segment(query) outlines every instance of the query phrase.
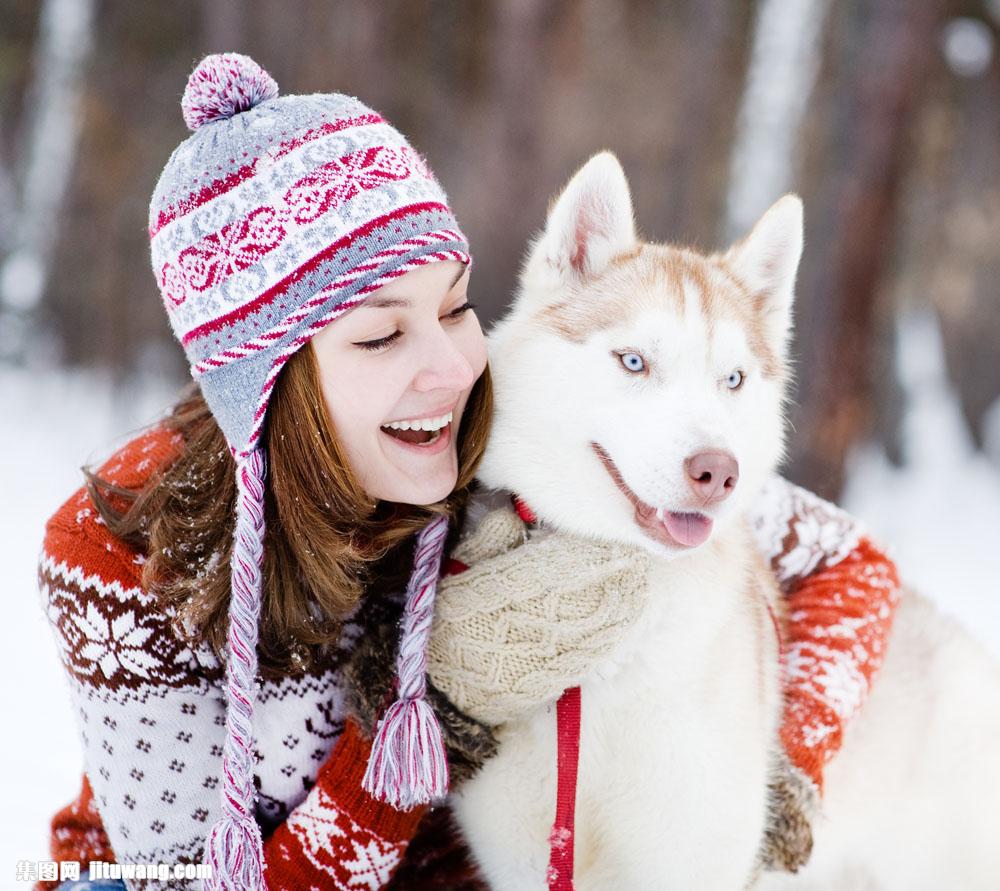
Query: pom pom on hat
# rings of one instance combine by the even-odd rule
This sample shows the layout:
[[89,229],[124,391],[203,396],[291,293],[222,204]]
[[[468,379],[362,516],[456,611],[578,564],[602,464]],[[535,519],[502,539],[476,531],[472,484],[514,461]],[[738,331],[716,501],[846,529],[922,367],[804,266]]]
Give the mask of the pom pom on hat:
[[195,131],[206,123],[228,119],[241,112],[251,109],[262,102],[279,97],[279,90],[276,81],[251,58],[243,54],[227,53],[206,56],[198,65],[190,76],[181,102],[183,117],[190,130]]

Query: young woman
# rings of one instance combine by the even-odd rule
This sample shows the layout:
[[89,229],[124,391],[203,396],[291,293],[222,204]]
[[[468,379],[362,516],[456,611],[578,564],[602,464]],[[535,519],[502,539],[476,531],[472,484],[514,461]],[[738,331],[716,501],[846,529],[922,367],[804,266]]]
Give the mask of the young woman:
[[[442,595],[461,597],[490,573],[499,580],[489,608],[514,630],[498,654],[506,668],[450,689],[448,658],[475,627],[439,626],[427,647],[439,567],[459,539],[477,463],[488,438],[491,394],[484,339],[469,301],[469,250],[433,174],[400,134],[359,101],[337,94],[279,97],[274,81],[250,59],[230,54],[203,59],[190,78],[181,106],[193,134],[170,156],[149,211],[153,266],[173,330],[186,351],[196,383],[163,421],[125,445],[48,522],[39,572],[43,599],[71,684],[86,760],[80,796],[52,819],[52,859],[131,865],[125,881],[83,878],[65,888],[191,888],[201,881],[173,864],[210,864],[206,888],[481,887],[442,810],[427,807],[491,753],[494,727],[510,713],[555,697],[622,634],[628,614],[629,549],[593,545],[606,572],[575,593],[598,618],[583,630],[566,629],[527,705],[518,673],[538,670],[518,657],[531,604],[481,546],[491,531],[476,530],[461,543],[468,571],[441,580]],[[791,601],[787,711],[783,734],[791,765],[777,797],[796,816],[821,786],[822,771],[878,666],[898,588],[893,566],[848,516],[778,479],[759,506],[758,534]],[[777,820],[763,858],[776,867],[795,866],[808,826]],[[530,541],[518,547],[518,562],[546,559]],[[849,642],[837,633],[847,618],[855,631]]]

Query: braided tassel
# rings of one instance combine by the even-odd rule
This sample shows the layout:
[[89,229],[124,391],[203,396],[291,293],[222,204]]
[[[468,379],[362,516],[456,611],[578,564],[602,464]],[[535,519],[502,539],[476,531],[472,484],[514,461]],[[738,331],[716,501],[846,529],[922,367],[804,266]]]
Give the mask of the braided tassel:
[[387,802],[401,811],[445,797],[448,790],[448,769],[443,740],[437,719],[424,697],[426,690],[426,648],[432,624],[434,600],[445,540],[448,532],[448,517],[440,516],[431,521],[417,536],[414,566],[407,589],[397,666],[399,697],[379,722],[362,786],[375,798]]
[[262,837],[255,816],[255,791],[253,787],[253,737],[252,722],[256,692],[258,624],[261,605],[264,528],[264,491],[265,459],[259,448],[238,459],[236,473],[238,495],[236,525],[231,567],[232,588],[228,640],[226,733],[223,762],[222,816],[213,826],[206,839],[206,860],[212,867],[212,876],[203,882],[204,891],[265,891]]

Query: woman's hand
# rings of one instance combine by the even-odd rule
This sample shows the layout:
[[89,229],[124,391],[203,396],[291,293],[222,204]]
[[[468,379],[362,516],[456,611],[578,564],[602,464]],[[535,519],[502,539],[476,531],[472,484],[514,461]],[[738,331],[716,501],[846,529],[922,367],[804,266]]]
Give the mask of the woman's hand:
[[647,596],[648,552],[638,547],[584,539],[556,533],[525,537],[524,527],[514,511],[506,507],[486,515],[469,538],[461,542],[452,555],[470,568],[439,580],[428,658],[428,673],[433,685],[445,694],[457,708],[483,724],[494,726],[524,715],[578,683],[615,648],[642,611]]

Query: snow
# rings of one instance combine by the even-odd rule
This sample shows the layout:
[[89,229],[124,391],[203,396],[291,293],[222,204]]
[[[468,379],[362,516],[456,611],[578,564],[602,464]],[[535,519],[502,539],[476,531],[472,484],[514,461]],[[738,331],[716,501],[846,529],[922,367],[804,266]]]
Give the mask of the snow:
[[[81,482],[80,464],[97,462],[169,404],[176,391],[156,382],[117,394],[108,379],[94,374],[15,370],[0,366],[0,404],[4,408],[5,454],[0,469],[0,560],[4,564],[10,613],[0,632],[3,678],[1,706],[9,721],[3,752],[8,767],[2,781],[3,799],[17,806],[17,818],[8,820],[0,840],[0,864],[6,870],[20,859],[41,860],[48,856],[48,821],[77,794],[82,771],[81,751],[61,666],[38,601],[35,566],[44,521]],[[916,315],[900,325],[900,373],[907,392],[905,466],[894,469],[874,447],[861,447],[851,458],[849,484],[842,504],[866,521],[881,541],[891,546],[905,579],[956,615],[1000,657],[1000,600],[995,579],[1000,578],[1000,551],[995,542],[1000,523],[1000,469],[973,450],[943,372],[938,334],[933,319]]]
[[9,817],[0,840],[0,867],[9,880],[17,860],[48,859],[48,824],[55,811],[76,797],[82,774],[82,754],[63,671],[37,595],[36,562],[45,520],[82,483],[81,464],[97,462],[170,403],[176,393],[162,385],[145,386],[134,392],[116,393],[107,378],[92,374],[15,370],[0,366],[0,404],[3,408],[4,458],[0,465],[0,557],[3,566],[9,614],[0,626],[0,651],[3,655],[0,713],[7,715],[5,741],[0,747],[7,767],[0,784]]
[[12,253],[0,266],[0,292],[6,305],[14,310],[27,311],[33,308],[37,302],[44,286],[45,273],[39,257],[27,249],[23,248]]
[[893,468],[881,450],[868,444],[856,450],[849,463],[848,483],[841,501],[844,507],[865,521],[879,541],[889,545],[905,582],[934,599],[943,609],[963,619],[967,628],[1000,656],[1000,549],[996,545],[1000,526],[1000,472],[996,463],[974,448],[952,388],[946,378],[940,334],[935,316],[925,311],[902,317],[897,325],[897,372],[905,394],[903,441],[903,468]]

